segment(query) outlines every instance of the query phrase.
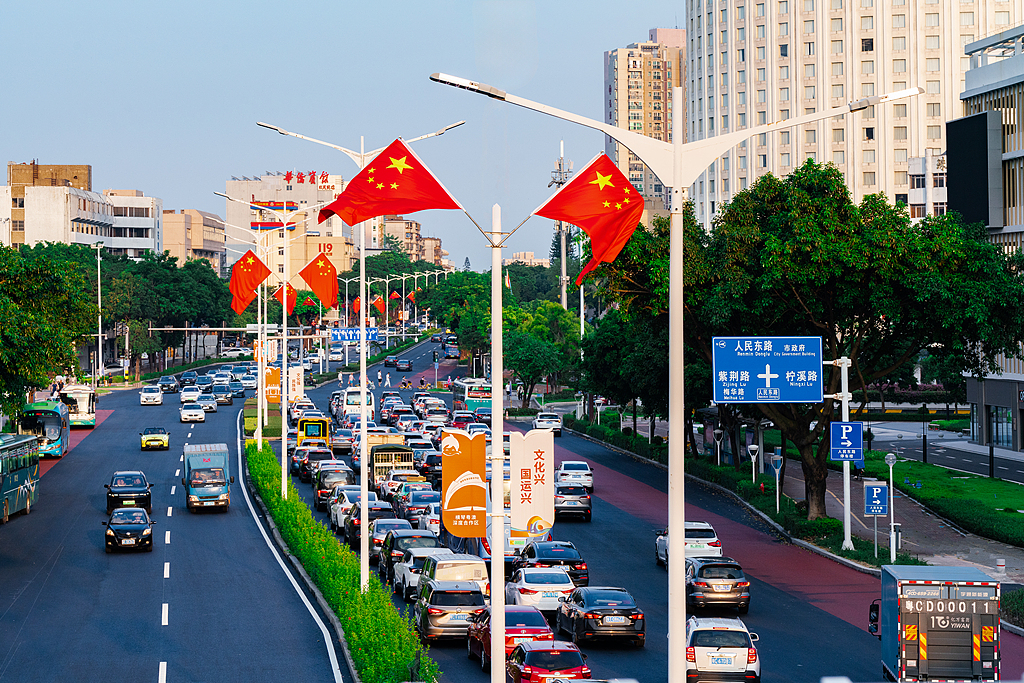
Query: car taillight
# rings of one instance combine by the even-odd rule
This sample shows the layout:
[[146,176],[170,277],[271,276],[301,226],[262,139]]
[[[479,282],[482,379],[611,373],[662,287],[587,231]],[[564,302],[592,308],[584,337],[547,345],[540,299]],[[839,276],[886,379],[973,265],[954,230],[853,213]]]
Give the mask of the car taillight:
[[549,568],[551,565],[544,563],[536,563],[534,566],[538,568]]
[[643,613],[639,613],[637,614],[633,614],[629,615],[630,618],[634,620],[639,620],[644,618],[644,617]]
[[580,563],[576,565],[575,564],[575,569],[580,570],[587,570],[588,568],[586,563]]
[[719,540],[715,540],[708,543],[708,545],[712,547],[721,547],[721,543]]
[[520,594],[527,595],[536,595],[539,591],[523,587],[519,587],[518,590]]
[[428,607],[427,612],[431,615],[439,615],[444,614],[444,610],[439,608],[432,607]]
[[695,647],[686,647],[686,661],[695,663]]
[[394,549],[391,553],[392,558],[396,557],[400,557],[403,555],[403,551],[396,551]]
[[696,587],[707,588],[709,587],[707,583],[702,581],[695,581],[694,584]]
[[602,614],[592,613],[585,613],[584,618],[588,619],[592,619],[599,620],[602,618]]
[[356,525],[360,525],[361,523],[360,519],[357,518],[353,520],[353,523]]
[[750,586],[750,582],[746,581],[741,581],[736,583],[736,586],[745,588]]
[[752,648],[748,648],[747,663],[752,664],[757,662],[757,653],[756,649],[751,647]]
[[328,495],[330,492],[330,490],[320,490],[320,494],[323,495]]
[[532,667],[528,665],[527,665],[523,667],[522,672],[523,674],[532,675],[533,671]]
[[487,608],[483,607],[477,609],[473,610],[474,615],[475,614],[479,614],[485,612]]

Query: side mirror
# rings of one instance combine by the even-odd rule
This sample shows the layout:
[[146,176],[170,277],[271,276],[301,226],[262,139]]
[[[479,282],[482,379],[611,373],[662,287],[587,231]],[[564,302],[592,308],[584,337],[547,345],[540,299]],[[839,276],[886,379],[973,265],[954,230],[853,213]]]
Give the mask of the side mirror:
[[233,483],[235,482],[235,478],[236,477],[232,476],[230,478],[230,483],[234,484]]
[[148,488],[151,488],[155,485],[152,483],[148,483]]
[[157,522],[155,520],[151,520],[150,523],[151,526],[156,524]]
[[144,434],[140,432],[139,435],[141,436]]
[[564,603],[567,601],[565,596],[559,596],[558,598],[558,602],[563,603]]
[[104,488],[108,489],[110,488],[110,484],[104,484]]
[[108,522],[107,521],[102,521],[100,525],[107,526]]
[[758,634],[754,633],[750,633],[750,638],[752,642],[755,642],[759,640],[759,638]]
[[186,486],[186,480],[183,476],[181,480],[182,486]]
[[876,599],[869,607],[869,621],[868,632],[880,638],[879,629],[880,603],[880,599]]

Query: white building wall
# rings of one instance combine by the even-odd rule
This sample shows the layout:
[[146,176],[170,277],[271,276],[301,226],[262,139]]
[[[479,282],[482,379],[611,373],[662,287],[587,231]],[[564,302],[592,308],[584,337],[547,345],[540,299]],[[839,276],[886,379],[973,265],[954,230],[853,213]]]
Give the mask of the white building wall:
[[10,186],[0,186],[0,245],[9,247],[12,246],[12,222],[12,194]]

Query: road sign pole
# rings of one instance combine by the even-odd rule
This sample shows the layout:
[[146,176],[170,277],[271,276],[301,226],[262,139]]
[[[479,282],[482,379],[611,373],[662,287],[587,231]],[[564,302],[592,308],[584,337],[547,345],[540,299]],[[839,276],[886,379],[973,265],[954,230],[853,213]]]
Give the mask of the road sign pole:
[[889,492],[890,500],[889,505],[890,527],[889,535],[890,541],[890,560],[891,564],[895,564],[896,560],[896,549],[894,519],[894,497],[895,485],[893,477],[893,466],[897,460],[893,453],[887,453],[885,461],[889,468],[890,477],[889,482]]
[[[849,423],[849,403],[853,396],[849,392],[849,368],[852,364],[850,358],[844,356],[838,359],[824,362],[824,365],[838,366],[841,371],[841,393],[829,396],[829,398],[840,399],[842,407],[842,417],[843,423]],[[843,463],[844,497],[844,540],[841,549],[848,550],[854,550],[851,534],[851,522],[850,499],[851,478],[850,461],[844,458]],[[858,439],[863,438],[858,434]]]
[[873,515],[874,523],[874,556],[877,560],[878,554],[878,534],[877,515]]

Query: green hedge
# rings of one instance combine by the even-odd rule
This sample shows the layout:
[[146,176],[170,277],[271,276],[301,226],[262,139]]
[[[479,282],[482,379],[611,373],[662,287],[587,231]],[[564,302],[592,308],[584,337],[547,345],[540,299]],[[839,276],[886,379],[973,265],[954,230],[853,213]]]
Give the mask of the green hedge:
[[1001,596],[1001,618],[1019,627],[1024,627],[1024,589],[1019,589],[1014,591],[1004,591]]
[[667,445],[659,443],[661,437],[655,437],[653,444],[648,442],[646,437],[625,433],[611,427],[604,425],[591,424],[585,420],[577,420],[572,414],[567,414],[562,417],[564,427],[587,435],[656,462],[667,463]]
[[382,588],[374,573],[370,575],[369,589],[364,594],[359,588],[360,565],[358,556],[337,541],[337,537],[317,521],[290,482],[288,499],[280,497],[280,463],[267,443],[259,450],[254,442],[248,442],[246,449],[248,468],[253,481],[290,551],[297,557],[341,622],[356,669],[365,683],[397,683],[405,681],[438,682],[441,673],[436,663],[427,653],[410,621],[398,612],[391,601],[389,592]]
[[508,408],[506,412],[508,416],[512,417],[515,416],[535,416],[540,412],[538,408],[527,407],[525,408]]

